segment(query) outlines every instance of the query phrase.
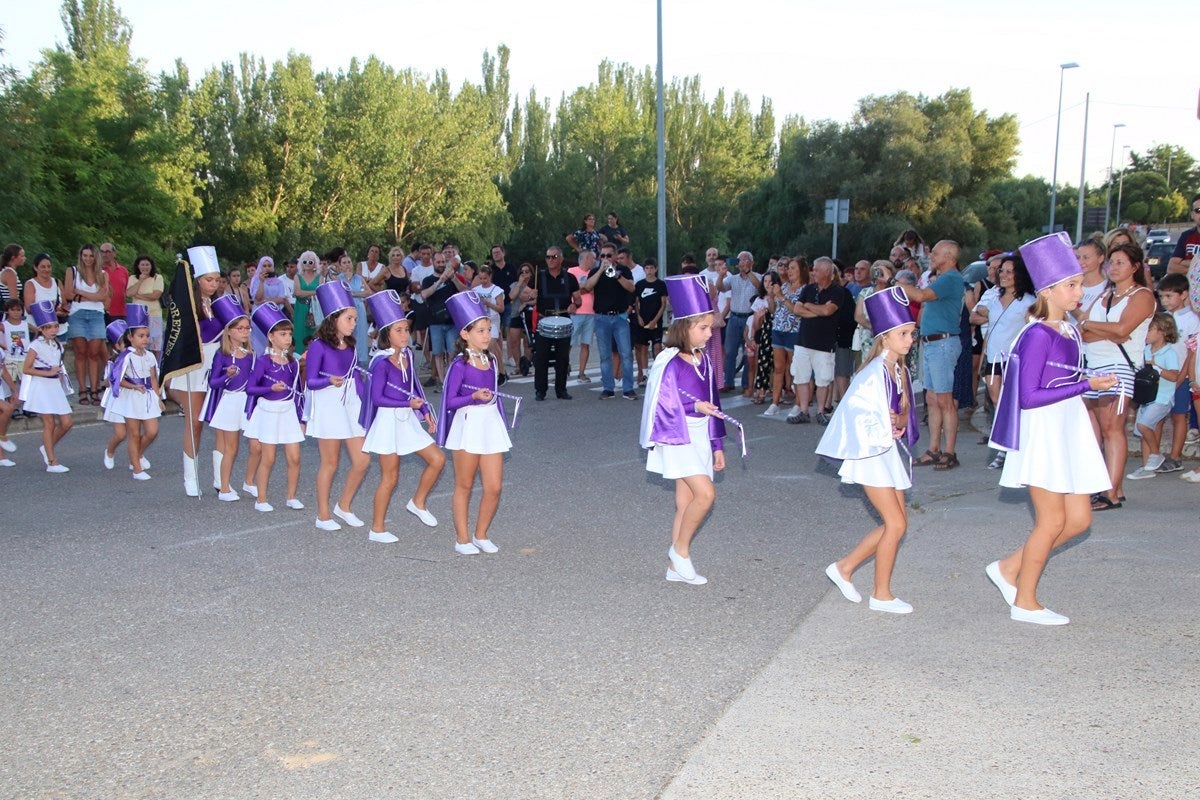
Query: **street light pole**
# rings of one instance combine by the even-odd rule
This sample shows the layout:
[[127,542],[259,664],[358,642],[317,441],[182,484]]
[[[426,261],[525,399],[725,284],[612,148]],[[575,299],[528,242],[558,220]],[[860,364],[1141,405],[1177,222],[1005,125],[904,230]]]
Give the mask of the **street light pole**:
[[1053,233],[1055,229],[1055,216],[1057,197],[1057,172],[1061,126],[1063,87],[1066,70],[1080,67],[1076,62],[1069,62],[1060,65],[1060,86],[1056,126],[1056,134],[1052,178],[1052,190],[1050,206],[1050,218],[1048,233]]
[[665,128],[663,74],[663,32],[662,0],[658,0],[657,5],[657,175],[658,188],[657,199],[657,246],[659,274],[667,275],[666,206],[665,173]]
[[1108,172],[1108,183],[1106,197],[1106,205],[1104,229],[1106,233],[1110,228],[1111,195],[1113,166],[1113,160],[1115,152],[1115,142],[1117,133],[1117,129],[1125,127],[1125,123],[1115,123],[1113,126],[1112,143],[1110,150],[1110,160]]
[[1119,178],[1119,187],[1115,218],[1115,225],[1120,226],[1120,211],[1122,202],[1123,188],[1123,178],[1124,168],[1127,161],[1126,151],[1131,149],[1131,145],[1123,145],[1121,168]]
[[1077,218],[1075,241],[1081,242],[1084,216],[1085,191],[1086,157],[1088,124],[1090,105],[1090,91],[1085,96],[1085,112],[1081,164],[1081,174],[1079,188]]

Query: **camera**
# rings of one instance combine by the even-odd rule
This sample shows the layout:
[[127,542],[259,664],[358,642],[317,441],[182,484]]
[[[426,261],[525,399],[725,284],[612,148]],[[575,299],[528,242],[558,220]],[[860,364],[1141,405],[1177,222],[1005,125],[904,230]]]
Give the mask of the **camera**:
[[885,274],[881,268],[877,267],[871,270],[871,276],[872,280],[877,281],[883,278]]

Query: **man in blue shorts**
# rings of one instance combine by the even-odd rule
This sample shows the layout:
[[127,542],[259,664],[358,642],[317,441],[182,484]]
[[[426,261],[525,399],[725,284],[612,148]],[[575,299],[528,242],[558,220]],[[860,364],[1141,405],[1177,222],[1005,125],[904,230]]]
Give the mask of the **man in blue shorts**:
[[[958,263],[960,246],[951,240],[941,240],[930,253],[932,277],[927,289],[900,284],[910,300],[922,304],[919,330],[924,362],[923,382],[932,399],[927,404],[930,435],[930,444],[926,453],[912,463],[916,466],[932,466],[940,471],[960,465],[955,452],[958,426],[957,410],[953,397],[955,367],[961,353],[960,325],[965,289]],[[944,449],[942,443],[943,432],[945,439]]]

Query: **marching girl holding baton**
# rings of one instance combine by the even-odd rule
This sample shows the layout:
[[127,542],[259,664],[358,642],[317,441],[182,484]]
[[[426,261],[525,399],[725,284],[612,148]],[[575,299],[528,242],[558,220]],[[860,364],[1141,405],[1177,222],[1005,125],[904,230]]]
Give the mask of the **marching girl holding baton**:
[[[491,324],[487,313],[474,290],[453,294],[446,302],[454,327],[460,331],[456,355],[448,367],[442,400],[437,443],[452,451],[455,475],[452,509],[456,535],[455,552],[464,555],[499,552],[487,534],[498,507],[503,477],[503,453],[511,449],[512,444],[505,426],[504,409],[498,394],[498,366],[488,351],[491,339]],[[473,537],[468,538],[468,516],[470,499],[477,472],[480,476],[482,493]]]
[[156,356],[147,349],[150,343],[150,319],[147,307],[134,304],[127,305],[125,340],[126,348],[114,363],[110,375],[111,399],[109,409],[113,415],[123,417],[125,422],[129,460],[134,480],[143,481],[150,480],[143,455],[157,437],[163,405],[161,400]]
[[303,398],[299,363],[294,356],[293,325],[284,312],[271,301],[256,307],[251,316],[254,325],[267,342],[263,355],[257,358],[246,385],[247,402],[245,408],[248,418],[243,435],[260,446],[255,481],[255,510],[266,513],[274,510],[267,500],[270,475],[275,459],[278,444],[284,445],[287,464],[287,507],[298,511],[305,507],[297,497],[301,458],[300,446],[305,436],[300,424]]
[[386,290],[365,298],[378,332],[378,341],[382,349],[371,365],[367,403],[363,404],[361,424],[368,431],[363,444],[364,452],[377,454],[381,469],[380,483],[374,496],[373,517],[369,540],[388,544],[399,539],[385,529],[388,507],[398,482],[401,456],[415,453],[424,460],[425,466],[413,496],[405,507],[428,527],[436,527],[437,521],[427,508],[428,496],[445,466],[445,455],[430,436],[437,431],[436,419],[425,397],[409,345],[410,341],[410,322],[396,291]]
[[[185,415],[183,439],[183,477],[186,495],[196,497],[200,495],[196,458],[203,428],[201,413],[208,386],[208,375],[221,338],[223,327],[212,311],[211,304],[220,284],[220,269],[215,250],[211,245],[188,248],[188,257],[193,275],[196,312],[200,336],[202,363],[200,367],[185,374],[171,378],[168,388]],[[219,451],[213,451],[214,466],[218,465]],[[219,468],[213,471],[219,474]]]
[[1082,273],[1068,237],[1062,232],[1038,238],[1020,247],[1038,297],[1030,313],[1032,321],[1018,334],[1012,349],[997,405],[990,446],[1008,452],[999,485],[1014,488],[1028,486],[1035,513],[1034,526],[1024,545],[1005,558],[988,565],[985,571],[1009,605],[1012,620],[1044,625],[1066,625],[1070,619],[1042,606],[1037,599],[1038,583],[1051,551],[1088,528],[1092,518],[1091,494],[1110,490],[1111,482],[1081,395],[1090,389],[1100,391],[1116,386],[1117,378],[1083,371],[1081,341],[1067,314],[1079,306],[1082,295]]
[[[203,419],[215,432],[216,448],[213,452],[214,468],[214,484],[219,500],[229,502],[238,500],[239,496],[230,483],[233,465],[239,451],[239,440],[246,426],[247,386],[255,365],[255,354],[250,348],[251,334],[249,317],[236,296],[224,295],[211,302],[211,309],[223,328],[219,351],[214,356],[208,379],[209,390],[204,406]],[[258,460],[256,440],[251,439],[251,455],[248,462],[244,489],[253,488]]]
[[[354,300],[345,284],[334,281],[318,286],[316,295],[323,317],[315,338],[305,353],[307,386],[311,393],[311,407],[307,408],[307,435],[318,440],[320,460],[316,483],[318,509],[315,527],[327,531],[341,530],[341,525],[331,517],[337,517],[352,527],[363,527],[365,523],[349,509],[369,466],[370,458],[362,449],[365,432],[359,422],[361,404],[365,387],[361,371],[357,365],[354,333],[358,314]],[[351,463],[339,501],[330,510],[330,497],[343,443],[348,451]]]
[[56,339],[59,328],[54,302],[40,301],[31,305],[30,310],[38,335],[30,344],[22,366],[23,375],[18,394],[25,411],[37,413],[41,418],[43,444],[38,448],[48,473],[66,473],[70,469],[57,461],[54,448],[70,430],[73,423],[72,411],[66,396],[72,391],[63,367],[63,349]]
[[649,371],[640,429],[640,445],[648,449],[647,470],[675,480],[675,509],[665,578],[671,581],[703,586],[708,580],[697,573],[690,557],[690,545],[697,530],[715,501],[714,472],[725,468],[723,442],[725,427],[720,409],[716,367],[705,348],[713,334],[713,306],[707,281],[699,275],[679,275],[664,279],[674,320],[664,336],[664,349],[655,359]]
[[[103,420],[113,425],[113,433],[104,449],[103,460],[105,468],[111,470],[115,468],[115,460],[116,448],[127,439],[127,430],[124,417],[113,412],[113,395],[112,378],[118,368],[127,347],[125,336],[127,325],[125,319],[118,319],[106,325],[106,337],[112,351],[112,356],[104,367],[103,382],[105,386],[100,403],[103,409],[102,416]],[[150,464],[143,454],[140,463],[142,471],[149,470]]]
[[904,360],[914,343],[915,323],[907,297],[899,286],[872,293],[864,301],[874,340],[863,366],[855,376],[816,448],[817,454],[842,461],[839,474],[844,483],[859,483],[884,523],[868,533],[848,555],[826,567],[826,574],[848,600],[858,603],[862,598],[851,581],[852,573],[869,558],[875,557],[874,583],[868,606],[871,610],[901,614],[912,613],[912,606],[892,594],[890,581],[899,545],[908,525],[904,492],[911,487],[911,449],[918,439],[918,426],[910,375]]

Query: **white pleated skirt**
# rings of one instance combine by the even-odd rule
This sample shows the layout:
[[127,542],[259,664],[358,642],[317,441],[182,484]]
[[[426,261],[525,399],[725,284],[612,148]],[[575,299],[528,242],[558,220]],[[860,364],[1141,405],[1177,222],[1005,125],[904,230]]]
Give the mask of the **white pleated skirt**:
[[121,415],[114,412],[113,407],[111,391],[111,387],[107,384],[102,394],[100,404],[103,409],[102,418],[105,422],[116,424],[125,424],[125,418]]
[[699,418],[687,416],[687,426],[690,442],[684,445],[673,445],[657,444],[648,451],[646,470],[660,474],[667,479],[677,479],[690,476],[705,475],[712,479],[714,474],[712,445],[709,435],[709,417],[705,416]]
[[295,403],[289,399],[281,400],[259,399],[242,432],[246,438],[258,440],[262,444],[283,444],[300,443],[305,439],[297,416]]
[[202,366],[182,376],[173,377],[169,383],[169,389],[177,391],[183,391],[195,393],[206,393],[209,389],[207,381],[214,357],[219,347],[219,342],[201,344]]
[[838,473],[843,483],[875,487],[888,487],[906,491],[912,486],[907,455],[903,454],[898,444],[894,445],[882,454],[860,459],[848,459],[843,461]]
[[117,396],[111,398],[109,405],[112,413],[125,419],[133,419],[142,420],[159,418],[161,416],[160,399],[150,388],[143,392],[124,387]]
[[[247,423],[245,408],[247,400],[247,395],[245,391],[231,391],[225,390],[222,394],[209,424],[214,429],[230,432],[239,432],[245,430]],[[205,401],[204,410],[202,416],[206,413],[212,397],[211,390]]]
[[422,426],[417,413],[409,407],[401,408],[380,408],[365,438],[362,449],[364,453],[407,455],[422,450],[435,442]]
[[51,378],[28,375],[23,375],[19,390],[19,397],[23,404],[24,410],[40,414],[67,415],[72,413],[71,407],[59,378]]
[[340,387],[330,386],[311,392],[307,407],[307,435],[311,438],[335,440],[342,440],[365,436],[365,430],[357,423],[362,403],[354,385]]
[[459,450],[481,455],[507,452],[512,446],[504,421],[495,402],[484,405],[468,405],[456,411],[449,431],[447,435],[445,447],[450,450]]
[[1017,488],[1036,486],[1051,492],[1066,494],[1091,494],[1111,489],[1111,482],[1082,398],[1077,396],[1051,405],[1020,411],[1020,449],[1007,454],[999,484],[1004,487]]

